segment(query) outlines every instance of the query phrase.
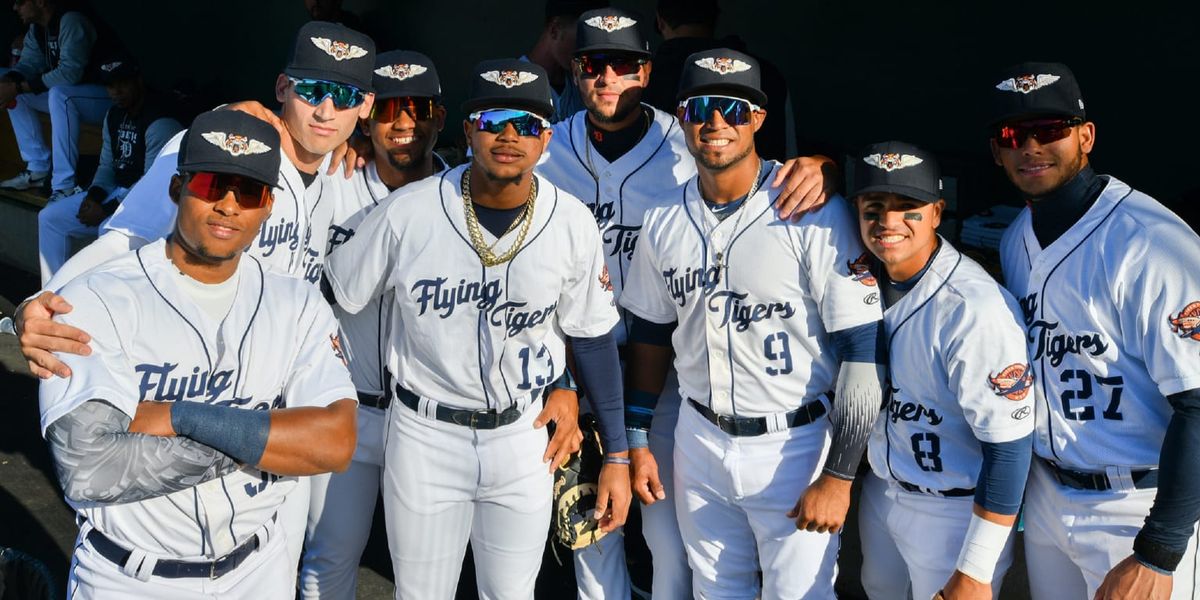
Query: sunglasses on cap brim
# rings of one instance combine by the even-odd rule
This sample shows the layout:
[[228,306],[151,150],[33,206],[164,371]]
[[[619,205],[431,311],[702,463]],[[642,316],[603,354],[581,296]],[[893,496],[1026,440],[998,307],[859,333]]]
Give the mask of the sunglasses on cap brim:
[[352,85],[316,79],[304,79],[288,77],[296,94],[307,103],[313,106],[318,106],[326,100],[331,98],[336,109],[347,109],[357,107],[364,102],[367,93]]
[[227,193],[233,192],[238,205],[245,209],[257,209],[269,205],[273,199],[273,190],[272,186],[253,178],[237,174],[200,171],[191,173],[180,173],[181,176],[187,178],[186,188],[189,194],[212,204],[223,199]]
[[1031,137],[1042,145],[1052,143],[1063,139],[1069,136],[1072,128],[1083,123],[1083,119],[1077,117],[1073,118],[1056,117],[1052,118],[1031,119],[1018,122],[1003,124],[997,127],[992,138],[999,147],[1009,149],[1020,149]]
[[515,131],[522,136],[538,136],[552,125],[544,118],[528,111],[516,109],[487,109],[471,113],[468,120],[473,123],[476,130],[496,134],[501,133],[508,125],[512,125]]
[[691,96],[678,104],[679,117],[682,121],[690,123],[703,123],[709,120],[714,112],[718,113],[727,124],[734,126],[748,125],[751,121],[752,112],[762,111],[761,107],[744,99],[727,96],[716,95]]
[[438,101],[431,97],[414,97],[404,96],[381,99],[377,97],[369,116],[371,120],[382,123],[391,123],[398,119],[402,113],[407,114],[413,121],[425,121],[433,118]]
[[616,76],[624,76],[637,73],[649,61],[644,57],[630,55],[595,53],[577,56],[574,60],[580,76],[586,79],[596,78],[604,74],[606,68],[611,68]]

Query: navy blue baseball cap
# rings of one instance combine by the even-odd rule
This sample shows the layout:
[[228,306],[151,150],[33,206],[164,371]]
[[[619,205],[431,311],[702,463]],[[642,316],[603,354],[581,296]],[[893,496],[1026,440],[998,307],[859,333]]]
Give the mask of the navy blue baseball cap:
[[270,124],[246,113],[234,110],[216,110],[203,113],[196,117],[182,139],[178,155],[178,170],[182,172],[204,172],[227,173],[245,176],[278,188],[279,172],[281,159],[279,134]]
[[482,109],[495,108],[510,108],[526,110],[547,118],[555,112],[549,78],[544,69],[537,64],[516,59],[499,59],[480,62],[474,69],[470,93],[467,100],[462,104],[462,110],[467,113]]
[[577,22],[576,45],[575,56],[597,52],[622,52],[635,54],[647,57],[651,56],[648,43],[643,37],[638,27],[638,20],[633,13],[613,8],[603,8],[582,13]]
[[854,189],[851,197],[874,192],[891,193],[928,203],[937,202],[942,197],[942,187],[938,162],[932,154],[910,144],[897,141],[888,141],[869,145],[858,154],[858,161],[854,167]]
[[693,53],[685,60],[676,99],[681,101],[689,97],[704,95],[727,95],[747,100],[761,107],[765,107],[768,99],[761,85],[761,69],[757,60],[743,53],[728,48],[720,48]]
[[1082,95],[1075,77],[1069,68],[1061,63],[1026,62],[1003,69],[998,75],[990,91],[991,101],[990,125],[995,125],[1000,123],[1028,117],[1059,116],[1086,118]]
[[302,26],[297,34],[292,55],[284,71],[286,75],[297,78],[313,79],[348,84],[367,92],[373,92],[373,71],[375,67],[375,44],[369,36],[339,24],[320,21],[311,21]]
[[442,93],[438,74],[432,60],[425,55],[415,51],[396,50],[379,54],[376,59],[374,74],[374,87],[377,99],[382,99],[407,96],[440,98]]
[[134,79],[141,75],[141,71],[137,62],[130,57],[121,57],[108,62],[104,63],[99,66],[100,71],[99,76],[101,83],[108,85],[122,81]]

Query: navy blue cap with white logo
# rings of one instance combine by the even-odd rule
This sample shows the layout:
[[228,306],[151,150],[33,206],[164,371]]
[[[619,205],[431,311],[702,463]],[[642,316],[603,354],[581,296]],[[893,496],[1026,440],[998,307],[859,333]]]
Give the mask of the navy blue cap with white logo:
[[424,54],[414,51],[397,50],[382,53],[377,56],[374,72],[374,87],[377,100],[396,97],[425,97],[440,98],[442,93],[438,74],[432,60]]
[[1059,116],[1086,118],[1082,95],[1074,75],[1066,65],[1060,63],[1026,62],[1006,68],[996,76],[989,93],[992,101],[990,121],[992,125],[1023,118]]
[[938,162],[933,155],[913,145],[897,141],[888,141],[869,145],[858,154],[858,161],[854,166],[854,183],[852,197],[868,193],[892,193],[923,202],[935,202],[942,197],[942,187]]
[[719,48],[693,53],[685,60],[677,96],[678,100],[701,95],[726,95],[744,99],[764,108],[768,99],[761,85],[761,69],[757,60],[743,53],[728,48]]
[[582,13],[577,21],[576,46],[575,55],[603,52],[624,52],[650,57],[649,44],[641,34],[637,17],[633,13],[613,8],[603,8]]
[[497,108],[511,108],[527,110],[547,118],[554,113],[554,107],[549,79],[544,69],[537,64],[516,59],[500,59],[480,62],[472,71],[471,92],[466,101],[462,104],[463,111],[469,113],[482,109]]
[[241,175],[278,187],[279,172],[281,159],[279,134],[270,124],[246,113],[234,110],[215,110],[198,115],[182,139],[178,155],[178,170],[182,172],[209,172]]
[[136,60],[130,57],[121,57],[102,64],[99,67],[100,72],[99,77],[102,84],[109,85],[115,83],[134,79],[141,75],[140,68]]
[[313,20],[303,25],[297,34],[292,55],[284,72],[288,76],[304,79],[315,79],[352,85],[366,92],[374,91],[372,83],[375,66],[375,44],[369,36],[339,24]]

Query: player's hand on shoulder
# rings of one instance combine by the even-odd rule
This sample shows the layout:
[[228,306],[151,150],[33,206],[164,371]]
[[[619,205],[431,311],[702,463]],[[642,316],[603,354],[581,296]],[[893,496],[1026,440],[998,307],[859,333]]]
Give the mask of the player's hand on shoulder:
[[163,437],[172,437],[176,435],[171,422],[171,407],[174,403],[164,402],[143,401],[138,404],[136,413],[128,428],[128,432]]
[[822,533],[836,533],[843,527],[849,507],[852,481],[842,479],[823,473],[805,491],[792,510],[787,516],[795,520],[797,528],[806,531]]
[[666,498],[665,490],[660,478],[658,466],[655,458],[648,448],[630,448],[631,470],[631,482],[632,490],[643,504],[649,505]]
[[807,157],[798,157],[787,160],[777,172],[771,183],[771,189],[783,186],[776,200],[775,206],[781,219],[799,219],[805,212],[819,208],[838,190],[839,170],[834,160],[824,156],[816,155]]
[[1144,565],[1131,555],[1112,568],[1106,576],[1094,596],[1094,600],[1170,600],[1173,584],[1172,576],[1160,573]]
[[[630,485],[629,464],[605,463],[601,470],[598,485],[596,512],[596,517],[602,530],[606,532],[611,532],[624,524],[627,518],[632,497]],[[627,453],[615,453],[606,456],[628,458]]]
[[92,351],[88,345],[91,339],[87,333],[75,327],[51,320],[55,315],[69,313],[73,308],[64,298],[51,292],[47,291],[19,305],[14,318],[15,329],[18,334],[22,353],[32,373],[39,378],[47,379],[54,375],[65,378],[71,375],[70,368],[54,356],[53,351],[87,356]]
[[284,123],[280,117],[261,103],[255,100],[239,101],[221,106],[216,110],[234,110],[243,112],[255,117],[266,122],[276,129],[280,136],[281,140],[281,148],[287,148],[290,144],[290,135]]
[[956,570],[942,589],[939,595],[933,597],[945,600],[991,600],[993,596],[991,584],[981,582]]
[[551,473],[581,447],[582,437],[578,424],[579,403],[576,392],[566,389],[552,389],[547,394],[544,408],[535,419],[534,428],[539,429],[550,423],[554,423],[553,434],[548,443],[542,461],[548,464]]

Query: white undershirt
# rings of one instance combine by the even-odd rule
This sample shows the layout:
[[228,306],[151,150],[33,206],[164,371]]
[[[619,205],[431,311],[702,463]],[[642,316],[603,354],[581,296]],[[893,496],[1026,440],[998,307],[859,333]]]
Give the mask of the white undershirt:
[[181,290],[199,306],[209,317],[218,322],[222,321],[230,311],[237,291],[240,271],[235,270],[234,274],[225,281],[213,284],[207,284],[199,281],[179,271],[177,281]]

